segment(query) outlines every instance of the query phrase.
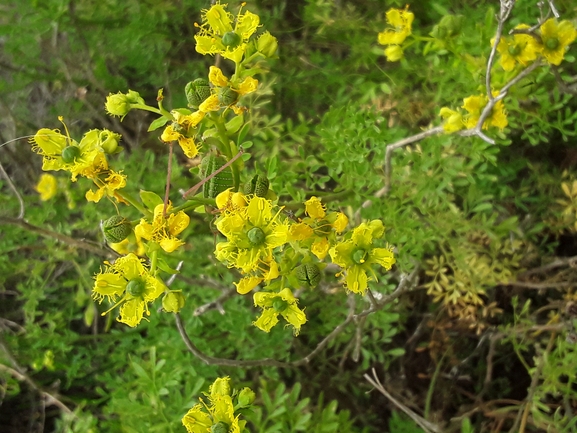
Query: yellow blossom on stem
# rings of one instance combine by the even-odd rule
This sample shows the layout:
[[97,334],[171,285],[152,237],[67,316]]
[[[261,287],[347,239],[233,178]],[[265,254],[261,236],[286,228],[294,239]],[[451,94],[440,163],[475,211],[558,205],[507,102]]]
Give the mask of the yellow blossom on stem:
[[190,218],[185,212],[180,211],[175,214],[171,212],[171,206],[168,205],[166,211],[166,218],[164,215],[164,204],[160,204],[155,207],[153,214],[153,220],[151,224],[143,218],[135,228],[135,235],[139,236],[144,239],[157,243],[165,252],[170,253],[174,251],[179,247],[185,243],[177,238],[180,233],[187,228],[190,222]]
[[202,111],[198,111],[191,114],[185,115],[177,111],[173,111],[172,114],[175,119],[176,120],[167,126],[161,135],[161,140],[166,143],[174,141],[177,141],[184,153],[189,158],[193,158],[200,152],[194,140],[197,132],[197,127],[206,114]]
[[384,53],[386,57],[389,62],[394,62],[398,61],[403,58],[404,54],[404,52],[401,46],[397,45],[391,45],[384,50]]
[[353,230],[351,238],[339,243],[330,250],[330,255],[333,262],[341,267],[345,276],[345,283],[348,290],[355,293],[364,294],[368,286],[368,272],[376,280],[376,276],[371,266],[373,264],[378,264],[388,270],[390,269],[395,262],[394,256],[391,248],[377,248],[373,246],[373,240],[383,237],[384,231],[384,227],[382,221],[378,220],[374,220],[367,223],[362,223]]
[[48,201],[56,195],[57,191],[57,179],[53,175],[47,174],[42,174],[38,183],[35,188],[40,195],[40,199],[43,201]]
[[[514,69],[517,63],[526,66],[536,59],[539,52],[539,48],[534,37],[526,34],[515,34],[511,37],[502,37],[497,46],[497,50],[500,55],[500,64],[505,71],[510,71]],[[529,28],[529,26],[523,24],[515,27],[515,29],[524,30]],[[495,38],[491,40],[491,45],[494,45]]]
[[134,327],[140,323],[145,314],[150,315],[148,304],[154,301],[167,289],[163,282],[149,273],[148,269],[143,265],[142,260],[132,253],[117,259],[113,264],[107,263],[106,269],[95,276],[95,283],[91,297],[100,302],[105,298],[114,303],[118,297],[122,297],[110,310],[106,311],[103,315],[120,305],[120,314],[117,320],[130,326]]
[[209,71],[209,82],[213,85],[212,94],[199,105],[199,110],[204,112],[217,111],[222,108],[231,107],[237,115],[242,113],[243,109],[237,106],[239,97],[253,92],[258,88],[258,80],[250,76],[245,78],[241,83],[234,79],[230,80],[223,74],[220,68],[211,65]]
[[442,107],[440,111],[440,115],[445,121],[443,124],[443,128],[446,133],[450,133],[458,131],[464,128],[463,117],[462,119],[462,114],[456,111],[450,109],[446,107]]
[[115,196],[115,191],[125,187],[126,185],[126,175],[119,173],[110,170],[107,177],[103,180],[94,181],[100,186],[95,193],[92,189],[86,192],[85,196],[88,201],[95,202],[99,202],[104,195],[110,196],[111,197]]
[[71,178],[74,182],[79,175],[86,176],[86,172],[92,169],[95,161],[100,155],[104,156],[103,150],[99,146],[99,142],[93,134],[85,134],[79,143],[70,138],[69,134],[64,135],[58,130],[52,130],[45,128],[41,128],[30,141],[33,143],[32,150],[43,156],[43,162],[42,169],[45,171],[56,171],[63,170],[71,172]]
[[247,44],[250,38],[256,31],[260,22],[259,16],[248,11],[243,13],[241,8],[235,18],[226,9],[226,5],[222,5],[219,1],[207,10],[203,10],[202,23],[199,34],[194,37],[196,41],[196,51],[203,55],[208,54],[212,55],[219,54],[223,57],[233,61],[237,64],[241,62],[247,48]]
[[414,14],[408,11],[408,6],[404,9],[390,9],[386,14],[386,19],[387,23],[390,27],[378,34],[378,42],[382,45],[399,45],[403,43],[407,36],[411,34],[411,28],[414,18]]
[[564,20],[558,23],[556,19],[550,18],[541,25],[540,29],[540,33],[542,41],[541,49],[541,53],[550,64],[559,65],[562,61],[567,48],[577,37],[577,32],[574,25],[570,21]]
[[[464,103],[462,107],[469,113],[464,119],[465,128],[474,128],[479,120],[482,112],[488,102],[488,98],[484,95],[477,96],[471,96],[464,99]],[[502,130],[508,125],[508,122],[504,106],[503,101],[499,99],[494,106],[490,114],[481,127],[484,129],[494,126]],[[494,96],[498,94],[498,92],[494,92]]]
[[215,256],[219,261],[227,263],[229,267],[235,267],[240,269],[245,273],[256,271],[263,264],[268,265],[274,249],[286,243],[288,232],[288,224],[280,219],[280,208],[274,215],[272,202],[262,197],[254,196],[248,198],[248,206],[234,209],[230,212],[226,212],[217,219],[216,226],[221,233],[227,238],[227,242],[220,242],[216,247]]
[[253,323],[260,329],[268,333],[279,321],[278,317],[279,313],[294,329],[293,331],[295,336],[299,334],[301,326],[307,321],[304,311],[299,308],[297,304],[298,302],[289,288],[285,288],[278,293],[264,292],[256,292],[253,296],[255,306],[261,307],[263,310],[260,317]]

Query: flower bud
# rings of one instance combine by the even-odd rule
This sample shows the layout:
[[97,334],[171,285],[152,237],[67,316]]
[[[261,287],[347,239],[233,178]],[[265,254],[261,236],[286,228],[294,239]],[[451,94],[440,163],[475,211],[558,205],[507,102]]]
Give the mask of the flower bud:
[[219,89],[218,96],[218,100],[221,105],[225,106],[229,106],[237,102],[239,95],[238,93],[229,87],[224,87]]
[[258,39],[257,44],[257,51],[264,55],[265,57],[270,58],[274,57],[278,47],[278,40],[267,31],[261,35]]
[[209,391],[211,398],[218,396],[231,395],[230,379],[228,376],[221,378],[217,378],[211,386],[210,385]]
[[226,47],[232,50],[233,49],[235,48],[241,43],[242,39],[236,32],[232,31],[225,33],[222,37],[222,44]]
[[103,234],[105,238],[108,243],[117,243],[122,241],[127,238],[132,231],[132,227],[129,221],[125,218],[119,215],[116,215],[104,221],[103,221],[101,226]]
[[210,432],[213,433],[228,433],[229,429],[227,424],[221,421],[219,421],[219,422],[211,426]]
[[458,35],[461,31],[464,19],[463,15],[445,15],[441,20],[438,25],[434,26],[431,36],[438,39],[445,39],[453,37]]
[[185,88],[186,97],[190,108],[198,109],[201,103],[205,101],[211,94],[209,82],[206,79],[198,78],[193,81],[188,83]]
[[185,304],[185,299],[181,292],[182,291],[170,291],[162,298],[162,304],[164,311],[171,313],[178,313],[182,309]]
[[129,90],[128,93],[124,94],[123,93],[111,94],[106,98],[105,108],[108,113],[113,116],[118,116],[122,118],[134,107],[132,106],[138,104],[145,105],[145,101],[140,97],[139,93],[131,90]]
[[248,182],[244,185],[244,195],[253,194],[258,197],[266,197],[269,190],[269,180],[264,176],[257,174]]
[[251,405],[254,401],[256,397],[255,393],[249,388],[245,386],[240,392],[238,396],[238,404],[242,407],[247,407]]
[[389,62],[395,62],[400,60],[403,56],[403,49],[398,45],[389,45],[384,51],[384,53],[386,57]]
[[310,263],[299,265],[295,270],[295,274],[300,283],[305,287],[313,289],[318,285],[321,279],[321,274],[319,269],[317,265]]
[[100,146],[106,154],[111,154],[118,153],[121,149],[118,148],[118,144],[121,137],[121,135],[105,129],[100,132],[99,136]]

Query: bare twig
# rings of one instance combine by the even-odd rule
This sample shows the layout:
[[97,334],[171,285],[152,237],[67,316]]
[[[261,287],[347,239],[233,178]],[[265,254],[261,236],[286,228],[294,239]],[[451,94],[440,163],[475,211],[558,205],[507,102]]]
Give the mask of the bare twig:
[[577,256],[570,256],[572,257],[561,258],[557,258],[550,263],[529,270],[522,273],[517,276],[523,278],[536,274],[542,274],[554,269],[567,266],[572,267],[577,266]]
[[24,202],[21,195],[18,191],[5,170],[1,162],[0,163],[0,174],[6,179],[8,186],[12,191],[16,197],[19,203],[20,209],[17,219],[22,219],[24,216],[25,211],[25,207]]
[[430,433],[440,433],[442,432],[441,428],[430,422],[425,419],[406,406],[401,403],[392,396],[384,387],[379,380],[379,379],[374,368],[372,369],[373,377],[372,377],[367,374],[364,375],[364,378],[376,389],[388,399],[396,406],[406,414],[422,428],[425,432]]
[[577,282],[554,282],[546,283],[548,282],[541,283],[537,283],[514,281],[508,281],[505,285],[537,290],[550,289],[548,288],[554,289],[564,287],[568,287],[572,286],[577,285]]
[[231,288],[224,291],[222,293],[218,298],[205,304],[200,306],[195,309],[193,314],[195,317],[203,314],[212,309],[217,309],[221,315],[225,315],[225,311],[222,305],[223,301],[224,302],[233,296],[237,293],[235,288]]
[[555,78],[560,90],[565,93],[576,95],[577,95],[577,84],[573,83],[574,84],[569,85],[564,81],[560,74],[557,66],[553,65],[551,65],[551,70]]
[[505,21],[507,20],[514,6],[515,2],[514,0],[500,0],[500,9],[498,17],[498,22],[497,29],[488,60],[487,64],[486,73],[486,92],[490,102],[493,98],[491,86],[491,72],[492,68],[495,58],[496,50],[501,38]]

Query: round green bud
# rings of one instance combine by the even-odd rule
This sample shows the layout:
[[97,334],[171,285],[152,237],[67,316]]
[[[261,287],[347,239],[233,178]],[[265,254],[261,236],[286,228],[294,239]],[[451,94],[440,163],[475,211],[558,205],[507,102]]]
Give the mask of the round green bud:
[[545,47],[550,50],[555,50],[559,45],[559,40],[556,38],[549,38],[545,43]]
[[196,109],[209,97],[211,93],[210,89],[210,85],[208,81],[202,78],[198,78],[193,81],[189,82],[185,87],[185,92],[189,107]]
[[279,297],[278,297],[273,300],[272,305],[273,308],[276,312],[281,313],[286,310],[289,305],[288,302]]
[[257,42],[257,51],[264,55],[265,57],[270,58],[274,56],[278,48],[278,43],[277,39],[268,32],[264,32],[258,39]]
[[219,421],[219,422],[211,426],[210,432],[213,433],[228,433],[228,424],[225,423],[221,421]]
[[366,259],[366,257],[365,259],[366,254],[365,250],[361,249],[357,249],[353,254],[353,258],[352,256],[353,261],[357,264],[361,264],[365,263]]
[[238,396],[238,404],[242,407],[247,407],[251,405],[254,401],[256,397],[255,393],[249,388],[245,386],[240,392]]
[[305,287],[311,288],[315,288],[319,283],[321,279],[321,274],[319,269],[317,265],[310,263],[306,264],[299,265],[295,270],[295,274],[300,283]]
[[183,307],[185,303],[185,299],[180,291],[170,291],[163,297],[162,304],[164,311],[171,313],[178,313]]
[[138,92],[130,90],[125,94],[121,93],[111,94],[107,97],[105,105],[106,110],[110,115],[124,117],[133,107],[133,105],[145,105],[145,102]]
[[222,38],[222,42],[224,46],[230,49],[234,49],[235,48],[240,44],[242,40],[240,35],[239,35],[233,31],[232,31],[225,33]]
[[266,240],[266,236],[264,232],[261,228],[257,227],[254,227],[248,231],[247,236],[250,242],[253,246],[257,246],[262,245],[265,241]]
[[108,243],[117,243],[122,241],[128,237],[132,231],[132,227],[129,221],[125,218],[119,215],[116,215],[102,222],[102,231],[105,238]]
[[244,195],[253,194],[259,197],[265,197],[269,190],[269,180],[264,176],[259,175],[255,175],[251,180],[245,184],[244,189]]
[[117,153],[122,149],[118,149],[118,146],[121,135],[105,129],[99,133],[99,137],[100,145],[105,153],[110,154]]
[[216,396],[223,396],[225,395],[230,396],[231,394],[230,379],[228,376],[221,378],[217,378],[214,382],[209,388],[211,397],[212,399]]
[[225,105],[228,106],[234,104],[238,99],[238,93],[229,87],[224,87],[219,89],[218,96],[218,100],[221,105]]
[[135,298],[140,297],[145,293],[146,286],[145,282],[141,279],[140,278],[136,278],[129,281],[126,287],[126,291],[127,293]]
[[77,146],[72,145],[64,148],[61,154],[62,160],[66,163],[72,163],[76,160],[75,159],[79,158],[81,154],[81,149]]
[[508,47],[508,53],[512,56],[516,56],[520,54],[521,50],[517,45],[513,45]]

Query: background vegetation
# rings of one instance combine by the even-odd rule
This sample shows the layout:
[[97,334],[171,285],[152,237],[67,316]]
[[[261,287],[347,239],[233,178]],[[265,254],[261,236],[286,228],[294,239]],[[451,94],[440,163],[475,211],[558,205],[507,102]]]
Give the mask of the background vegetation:
[[[97,223],[115,213],[112,205],[85,202],[83,180],[74,185],[58,172],[59,192],[54,199],[43,203],[34,189],[41,173],[41,159],[32,154],[26,137],[43,127],[58,128],[57,116],[64,116],[74,137],[92,128],[109,128],[123,135],[125,170],[134,185],[162,194],[167,156],[157,133],[145,133],[151,118],[144,112],[130,113],[122,123],[104,113],[103,104],[109,92],[136,90],[151,104],[162,86],[168,106],[185,106],[184,84],[205,72],[212,59],[196,54],[193,37],[205,0],[9,0],[0,5],[0,128],[2,175],[0,182],[0,420],[1,431],[124,432],[184,431],[179,420],[216,376],[230,375],[238,386],[251,386],[257,393],[257,408],[246,417],[254,432],[423,432],[401,407],[445,431],[575,431],[577,353],[575,349],[577,230],[576,138],[577,104],[574,87],[562,88],[548,66],[538,69],[511,90],[505,101],[510,126],[501,133],[490,130],[496,146],[476,138],[440,134],[394,152],[391,192],[378,200],[373,196],[383,185],[384,146],[438,124],[440,107],[460,107],[463,98],[483,92],[487,58],[496,28],[497,2],[438,0],[412,2],[413,32],[424,39],[408,48],[401,63],[388,63],[376,41],[389,7],[405,7],[402,1],[258,0],[248,4],[279,42],[279,56],[253,100],[250,113],[252,146],[247,179],[256,171],[267,173],[274,191],[286,202],[303,200],[312,193],[344,192],[327,206],[345,212],[353,222],[381,217],[387,228],[387,241],[396,247],[397,267],[369,286],[378,299],[390,293],[402,278],[417,270],[412,289],[376,313],[354,322],[306,365],[296,368],[237,368],[204,364],[187,351],[170,314],[153,314],[135,330],[100,316],[90,296],[94,275],[108,254]],[[185,263],[172,287],[186,292],[185,326],[201,350],[216,357],[247,360],[271,357],[283,361],[302,358],[345,319],[350,309],[365,309],[370,301],[358,297],[353,305],[330,271],[317,291],[307,293],[307,323],[297,338],[280,326],[267,335],[250,324],[256,316],[250,298],[229,295],[235,276],[212,256],[215,238],[207,216],[198,215],[187,230],[190,248],[173,257]],[[540,12],[535,1],[518,1],[507,27],[537,22]],[[195,182],[188,170],[192,164],[181,153],[173,170],[173,189],[189,189]],[[452,36],[434,40],[429,35],[446,15],[462,16],[462,30]],[[568,82],[577,75],[574,43],[558,72]],[[571,0],[554,2],[564,19],[575,20],[577,10]],[[363,377],[374,369],[390,398],[380,393]],[[505,84],[511,75],[495,68],[494,82]],[[24,197],[25,219],[17,218],[21,207],[14,189]],[[216,308],[196,310],[217,298]]]

